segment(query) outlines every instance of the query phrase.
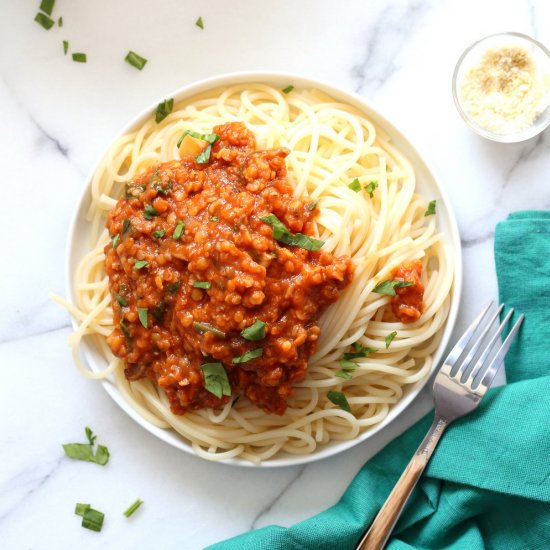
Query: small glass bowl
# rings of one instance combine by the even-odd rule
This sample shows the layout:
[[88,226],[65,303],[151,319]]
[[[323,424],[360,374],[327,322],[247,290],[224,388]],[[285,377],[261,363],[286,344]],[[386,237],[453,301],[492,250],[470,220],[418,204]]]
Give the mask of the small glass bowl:
[[460,89],[465,75],[470,69],[479,64],[484,54],[491,49],[495,49],[505,46],[515,46],[523,48],[530,53],[539,72],[550,77],[550,51],[542,44],[530,37],[520,33],[509,32],[494,34],[481,39],[468,47],[460,57],[455,68],[452,81],[452,90],[454,102],[459,113],[466,123],[478,134],[490,140],[506,143],[517,143],[531,138],[537,135],[550,125],[550,108],[548,104],[543,112],[539,114],[530,126],[518,132],[503,134],[496,133],[478,124],[463,107],[461,99],[461,93]]

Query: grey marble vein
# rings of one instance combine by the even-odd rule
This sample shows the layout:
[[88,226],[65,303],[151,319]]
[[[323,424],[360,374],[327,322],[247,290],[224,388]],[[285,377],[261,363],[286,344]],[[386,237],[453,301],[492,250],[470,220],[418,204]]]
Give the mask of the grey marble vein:
[[492,230],[485,233],[472,238],[466,239],[461,239],[461,244],[464,249],[473,248],[473,247],[486,242],[490,240],[494,237],[494,231]]
[[0,335],[0,344],[6,344],[12,342],[20,342],[32,338],[54,333],[66,329],[71,328],[71,323],[63,323],[63,324],[52,327],[45,328],[45,329],[30,333],[26,332],[22,334],[13,336],[9,336],[5,337]]

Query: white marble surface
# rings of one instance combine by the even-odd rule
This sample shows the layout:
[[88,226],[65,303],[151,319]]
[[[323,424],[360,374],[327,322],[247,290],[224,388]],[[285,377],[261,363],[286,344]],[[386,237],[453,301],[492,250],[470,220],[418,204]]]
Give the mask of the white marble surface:
[[[494,225],[513,209],[549,208],[550,132],[518,146],[487,142],[470,132],[455,112],[449,87],[456,58],[469,43],[483,35],[505,30],[523,31],[550,45],[550,4],[542,0],[503,0],[307,1],[214,0],[208,3],[186,0],[97,0],[93,2],[57,0],[54,15],[64,17],[64,27],[45,31],[33,21],[39,2],[3,1],[0,28],[1,201],[2,205],[0,343],[2,378],[0,385],[0,546],[7,549],[112,548],[197,548],[269,523],[288,525],[308,517],[335,503],[364,461],[431,406],[426,392],[388,431],[342,455],[303,467],[268,470],[243,469],[208,463],[166,446],[127,418],[98,384],[83,378],[74,370],[66,340],[69,330],[69,316],[46,297],[49,291],[64,293],[63,271],[67,225],[89,171],[119,128],[140,109],[186,83],[225,72],[255,69],[287,70],[322,79],[363,94],[399,126],[431,163],[455,206],[464,247],[464,291],[457,330],[461,330],[481,301],[496,294],[492,247]],[[65,458],[60,444],[83,439],[83,426],[89,424],[113,453],[106,468]],[[88,502],[107,514],[101,534],[83,529],[73,511],[75,502]],[[122,61],[130,48],[150,59],[141,73]],[[87,52],[88,64],[75,64],[61,49],[65,38],[73,51]],[[138,495],[146,502],[129,521],[120,514]],[[199,14],[204,18],[204,32],[193,25]]]

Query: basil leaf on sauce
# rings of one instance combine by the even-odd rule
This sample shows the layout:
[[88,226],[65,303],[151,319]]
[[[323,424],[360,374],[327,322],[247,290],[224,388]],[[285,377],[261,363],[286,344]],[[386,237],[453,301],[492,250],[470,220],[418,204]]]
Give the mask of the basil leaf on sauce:
[[134,502],[123,512],[123,515],[127,517],[128,518],[139,508],[144,501],[139,498]]
[[287,94],[294,90],[294,86],[292,85],[290,85],[281,90],[285,94]]
[[184,222],[180,220],[179,220],[173,233],[173,237],[175,240],[179,240],[184,232],[186,227]]
[[149,204],[145,206],[144,211],[144,218],[150,221],[153,217],[158,216],[158,212],[156,211],[152,205]]
[[173,98],[169,99],[166,99],[162,102],[158,104],[155,114],[155,120],[157,124],[166,118],[171,112],[173,108],[174,103],[174,99]]
[[40,13],[37,13],[34,19],[37,23],[41,25],[45,30],[48,30],[55,24],[53,20],[49,17],[43,13],[38,12]]
[[413,286],[413,282],[408,281],[396,280],[387,280],[377,285],[372,291],[384,295],[392,296],[396,296],[395,288],[403,288]]
[[145,260],[137,260],[134,264],[134,270],[139,270],[145,267],[149,264],[149,262]]
[[139,319],[143,327],[147,329],[148,327],[148,308],[142,308],[138,307],[138,313]]
[[352,182],[348,184],[348,188],[356,192],[359,192],[361,189],[361,185],[357,177]]
[[125,219],[123,220],[122,235],[123,235],[127,233],[130,229],[131,227],[131,223],[130,219]]
[[247,352],[240,356],[232,358],[232,363],[237,364],[244,363],[256,358],[263,356],[263,348],[258,348]]
[[390,333],[385,337],[385,346],[387,350],[390,346],[393,340],[397,334],[397,331],[394,331]]
[[168,284],[166,287],[171,294],[175,294],[177,291],[181,286],[182,282],[180,281],[176,281],[176,282]]
[[195,156],[195,162],[199,164],[205,164],[209,162],[211,153],[212,146],[210,143],[205,149],[204,151],[200,153],[196,158]]
[[125,58],[125,61],[131,65],[141,71],[147,62],[147,59],[142,57],[136,53],[130,50]]
[[161,230],[157,230],[153,232],[153,236],[156,238],[160,239],[161,238],[165,235],[166,231],[163,229]]
[[245,339],[251,341],[256,341],[261,340],[265,338],[266,332],[266,328],[267,324],[260,320],[256,320],[253,324],[246,328],[241,331],[241,336]]
[[218,329],[212,325],[208,323],[194,321],[193,326],[194,330],[199,333],[202,334],[206,332],[209,332],[220,338],[226,338],[226,333]]
[[211,287],[211,282],[207,281],[194,281],[192,286],[195,288],[208,289],[212,288]]
[[323,246],[324,241],[298,233],[293,235],[286,227],[274,214],[270,214],[259,219],[264,222],[271,226],[272,226],[274,239],[290,246],[294,246],[312,251],[317,251]]
[[226,371],[221,363],[217,362],[218,363],[207,363],[200,366],[204,377],[204,385],[205,389],[220,399],[222,395],[231,396],[231,389]]
[[327,394],[327,398],[334,404],[338,406],[343,410],[351,413],[351,408],[348,402],[346,397],[343,392],[335,391],[329,391]]
[[370,198],[373,198],[374,191],[378,186],[378,181],[374,180],[373,180],[369,182],[369,184],[365,187],[365,191],[369,194]]
[[436,205],[437,201],[435,200],[431,200],[433,201],[430,201],[426,211],[424,215],[426,218],[426,216],[435,215],[436,213]]
[[98,532],[102,530],[104,519],[104,513],[94,509],[88,504],[77,503],[75,509],[75,514],[82,517],[82,527]]
[[120,239],[120,234],[116,234],[113,238],[112,241],[112,245],[113,249],[116,249],[118,246]]
[[115,298],[121,307],[127,306],[127,302],[126,299],[116,292],[113,292]]
[[220,139],[220,135],[214,133],[210,134],[202,134],[195,132],[191,130],[184,131],[177,144],[178,148],[180,146],[184,138],[188,135],[196,139],[202,140],[207,142],[212,145],[216,143]]
[[121,330],[123,333],[126,339],[129,340],[131,339],[131,335],[130,334],[129,329],[125,321],[126,320],[121,320],[119,325]]
[[321,199],[318,199],[308,205],[308,207],[307,207],[309,211],[313,211],[317,206],[320,200]]
[[204,23],[202,17],[201,15],[194,24],[202,30],[204,30]]

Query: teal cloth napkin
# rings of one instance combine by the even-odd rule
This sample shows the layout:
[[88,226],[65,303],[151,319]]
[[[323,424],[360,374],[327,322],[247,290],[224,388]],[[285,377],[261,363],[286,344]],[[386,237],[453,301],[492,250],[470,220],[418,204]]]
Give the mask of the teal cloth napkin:
[[[501,301],[527,316],[506,360],[508,385],[491,389],[475,412],[453,424],[442,439],[394,532],[387,547],[391,550],[412,549],[507,549],[550,550],[550,212],[527,211],[511,214],[508,219],[498,224],[495,233],[495,258]],[[425,434],[432,419],[430,414],[391,443],[364,465],[338,503],[314,517],[287,528],[272,525],[208,547],[217,550],[305,550],[353,549],[383,503]]]

